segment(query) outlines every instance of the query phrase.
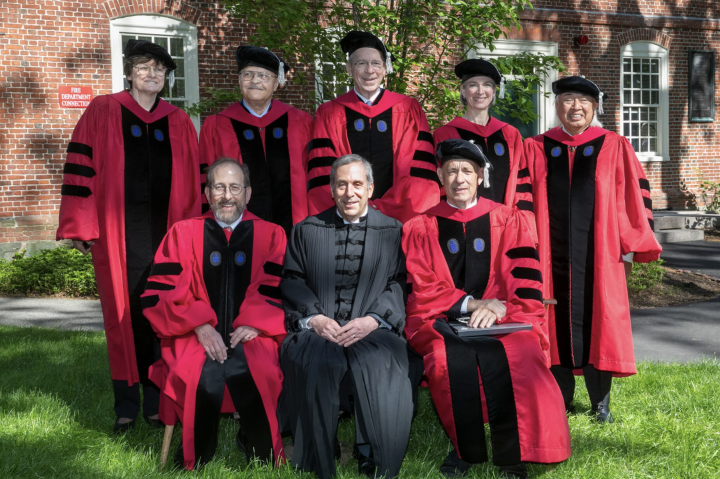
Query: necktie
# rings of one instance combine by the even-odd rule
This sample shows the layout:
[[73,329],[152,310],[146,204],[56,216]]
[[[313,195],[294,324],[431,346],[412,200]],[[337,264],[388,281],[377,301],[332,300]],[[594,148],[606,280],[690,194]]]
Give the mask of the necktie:
[[224,226],[224,230],[231,233],[233,232],[233,230],[230,226],[226,226],[225,228]]

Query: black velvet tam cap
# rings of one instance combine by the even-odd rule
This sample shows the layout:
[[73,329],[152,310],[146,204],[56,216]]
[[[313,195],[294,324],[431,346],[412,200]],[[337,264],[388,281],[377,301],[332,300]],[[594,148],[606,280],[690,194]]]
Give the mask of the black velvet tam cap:
[[178,67],[169,54],[166,49],[150,41],[130,39],[126,45],[124,52],[125,59],[136,56],[148,56],[162,63],[169,71],[173,71]]
[[283,73],[287,73],[290,69],[290,66],[282,61],[279,57],[272,52],[264,48],[253,46],[239,46],[236,51],[236,60],[239,72],[244,68],[248,66],[254,66],[266,69],[279,76],[280,63],[282,63],[283,67]]
[[502,77],[498,69],[489,61],[482,59],[469,59],[460,63],[455,66],[455,75],[463,81],[476,76],[485,76],[494,80],[497,85],[500,85]]
[[605,99],[607,99],[607,95],[594,83],[581,76],[570,76],[558,80],[552,83],[552,90],[555,95],[572,92],[586,94],[592,97],[596,102],[600,101],[601,96]]
[[480,147],[475,144],[465,140],[459,139],[448,139],[438,144],[436,152],[437,157],[441,166],[447,161],[457,159],[462,159],[472,161],[482,168],[488,163],[488,159],[482,151]]
[[[388,51],[384,43],[377,37],[370,32],[358,31],[351,31],[339,42],[343,53],[350,55],[360,48],[373,48],[377,50],[381,53],[383,59],[387,58]],[[391,59],[394,59],[391,53]]]

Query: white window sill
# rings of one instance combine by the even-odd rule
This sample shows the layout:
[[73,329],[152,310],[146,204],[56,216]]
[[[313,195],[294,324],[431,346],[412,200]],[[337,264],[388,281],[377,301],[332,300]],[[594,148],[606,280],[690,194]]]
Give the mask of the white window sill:
[[662,156],[658,156],[640,155],[636,153],[636,155],[639,161],[643,163],[658,162],[666,161],[669,159],[667,158]]

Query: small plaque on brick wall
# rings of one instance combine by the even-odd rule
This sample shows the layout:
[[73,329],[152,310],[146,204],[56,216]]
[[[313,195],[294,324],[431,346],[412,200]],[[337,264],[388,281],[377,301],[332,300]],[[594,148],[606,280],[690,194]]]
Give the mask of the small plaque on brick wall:
[[694,122],[713,122],[715,113],[714,99],[715,95],[715,51],[701,51],[689,50],[689,121]]
[[62,108],[86,108],[90,103],[92,99],[92,87],[88,86],[59,86],[59,103]]

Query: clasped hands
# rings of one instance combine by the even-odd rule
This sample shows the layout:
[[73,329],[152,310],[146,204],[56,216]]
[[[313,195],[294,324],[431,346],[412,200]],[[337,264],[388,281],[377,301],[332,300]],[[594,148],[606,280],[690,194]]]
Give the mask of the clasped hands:
[[316,334],[343,347],[347,347],[362,339],[379,326],[377,320],[369,316],[360,317],[352,320],[342,327],[333,319],[323,315],[316,315],[309,320],[307,324],[313,329]]
[[497,299],[483,300],[469,299],[467,305],[467,312],[470,313],[470,318],[467,323],[468,327],[475,328],[485,328],[489,327],[498,321],[505,317],[507,309],[505,305]]
[[[227,358],[227,349],[222,337],[213,326],[207,323],[195,328],[196,336],[208,355],[211,359],[223,363]],[[258,329],[248,326],[241,326],[230,333],[230,347],[234,348],[239,343],[245,343],[257,337],[261,333]]]

